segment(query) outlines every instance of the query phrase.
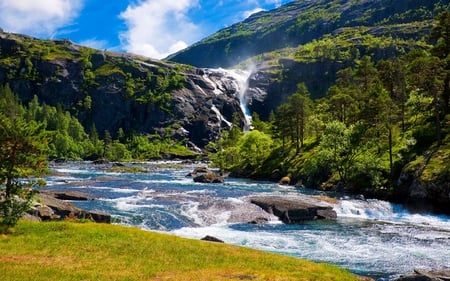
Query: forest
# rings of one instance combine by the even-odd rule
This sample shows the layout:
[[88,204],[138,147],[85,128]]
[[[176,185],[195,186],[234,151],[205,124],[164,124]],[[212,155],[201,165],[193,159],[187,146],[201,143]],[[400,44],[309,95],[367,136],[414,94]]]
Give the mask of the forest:
[[[175,155],[179,157],[192,157],[195,153],[187,149],[182,141],[178,141],[156,134],[152,135],[136,134],[132,132],[125,133],[122,129],[112,133],[118,137],[113,139],[112,134],[107,130],[98,133],[94,123],[89,129],[84,128],[77,118],[73,116],[59,105],[55,106],[40,104],[37,95],[25,106],[14,92],[6,85],[0,88],[0,116],[3,120],[11,122],[18,120],[27,123],[33,122],[44,131],[48,142],[47,155],[50,160],[96,160],[119,161],[160,159],[164,156]],[[83,106],[89,106],[89,100]]]
[[430,47],[411,51],[405,55],[375,62],[370,56],[355,56],[352,66],[339,70],[334,85],[328,89],[326,97],[312,101],[305,83],[299,83],[296,92],[270,114],[269,120],[262,122],[257,114],[253,113],[253,130],[244,134],[236,125],[219,141],[209,146],[213,163],[222,170],[229,171],[236,176],[278,180],[282,177],[289,177],[291,184],[324,189],[325,190],[339,188],[347,191],[385,198],[399,196],[404,192],[398,185],[398,180],[402,173],[410,171],[421,171],[420,177],[425,181],[450,180],[449,149],[449,139],[450,117],[449,113],[450,85],[450,12],[440,13],[429,36]]

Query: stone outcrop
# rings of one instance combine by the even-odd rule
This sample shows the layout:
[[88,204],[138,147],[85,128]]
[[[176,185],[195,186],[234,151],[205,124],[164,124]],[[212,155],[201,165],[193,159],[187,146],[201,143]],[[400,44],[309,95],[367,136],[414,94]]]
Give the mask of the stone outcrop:
[[331,205],[327,203],[308,196],[261,196],[257,197],[253,197],[249,198],[250,202],[260,207],[267,212],[276,216],[282,221],[287,224],[298,223],[311,220],[334,220],[338,217]]
[[428,153],[405,166],[397,182],[397,201],[403,200],[403,202],[411,211],[418,212],[430,212],[450,214],[450,177],[449,170],[450,156],[448,147],[442,147],[442,148]]
[[450,281],[450,270],[436,270],[430,271],[414,270],[414,273],[410,275],[400,276],[402,277],[396,279],[395,281]]
[[196,167],[193,172],[190,173],[186,176],[189,176],[193,177],[194,182],[203,183],[223,183],[225,179],[226,175],[222,173],[218,173],[209,169],[210,168],[204,167]]
[[206,173],[204,174],[198,175],[193,178],[194,182],[205,183],[223,183],[224,181],[224,177],[212,172],[208,173]]
[[42,194],[46,194],[57,199],[64,200],[84,201],[93,200],[94,198],[90,195],[82,192],[74,191],[58,191],[47,190],[39,192]]
[[28,213],[32,216],[39,219],[44,221],[55,220],[61,220],[69,218],[87,219],[91,220],[95,222],[104,223],[111,223],[111,215],[105,212],[96,210],[92,211],[88,211],[75,207],[72,203],[56,198],[55,195],[59,192],[42,192],[36,195],[36,202]]

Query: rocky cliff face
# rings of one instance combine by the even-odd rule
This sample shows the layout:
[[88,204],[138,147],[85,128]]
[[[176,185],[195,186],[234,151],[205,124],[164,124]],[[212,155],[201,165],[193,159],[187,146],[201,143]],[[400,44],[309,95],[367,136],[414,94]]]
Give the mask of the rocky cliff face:
[[201,148],[210,141],[217,139],[222,131],[230,128],[233,114],[237,112],[241,118],[243,125],[245,118],[240,105],[239,96],[240,86],[236,79],[221,71],[201,69],[153,60],[136,56],[98,51],[76,45],[67,40],[59,41],[44,41],[25,36],[0,32],[0,85],[8,84],[25,104],[37,95],[40,102],[54,106],[59,105],[79,118],[87,130],[94,124],[98,132],[108,131],[113,135],[121,128],[126,132],[168,134],[173,137],[181,139],[187,138],[193,145]]

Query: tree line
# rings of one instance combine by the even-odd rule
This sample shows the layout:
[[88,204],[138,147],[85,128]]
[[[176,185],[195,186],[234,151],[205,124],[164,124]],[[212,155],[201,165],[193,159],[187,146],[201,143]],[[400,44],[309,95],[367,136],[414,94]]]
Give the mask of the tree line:
[[448,143],[450,115],[450,12],[446,11],[437,16],[429,37],[431,43],[429,48],[412,50],[406,55],[376,62],[369,56],[357,57],[353,62],[353,66],[339,70],[335,84],[329,88],[326,97],[313,101],[304,83],[298,84],[297,91],[292,95],[271,114],[268,120],[262,122],[257,115],[253,114],[253,130],[245,134],[239,131],[237,124],[216,143],[209,146],[213,163],[222,169],[230,171],[235,175],[276,179],[286,174],[305,185],[319,187],[342,185],[347,189],[369,193],[390,193],[403,167],[429,149],[444,149],[443,144]]

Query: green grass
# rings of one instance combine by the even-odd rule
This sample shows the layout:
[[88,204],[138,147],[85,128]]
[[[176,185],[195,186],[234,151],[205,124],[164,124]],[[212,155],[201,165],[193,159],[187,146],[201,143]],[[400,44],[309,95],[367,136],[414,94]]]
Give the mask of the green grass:
[[314,263],[294,258],[266,253],[242,247],[182,238],[174,236],[140,230],[135,228],[103,224],[64,222],[34,223],[21,221],[12,234],[0,236],[0,263],[1,281],[20,280],[61,280],[197,280],[341,280],[350,281],[359,279],[347,271],[334,266]]

